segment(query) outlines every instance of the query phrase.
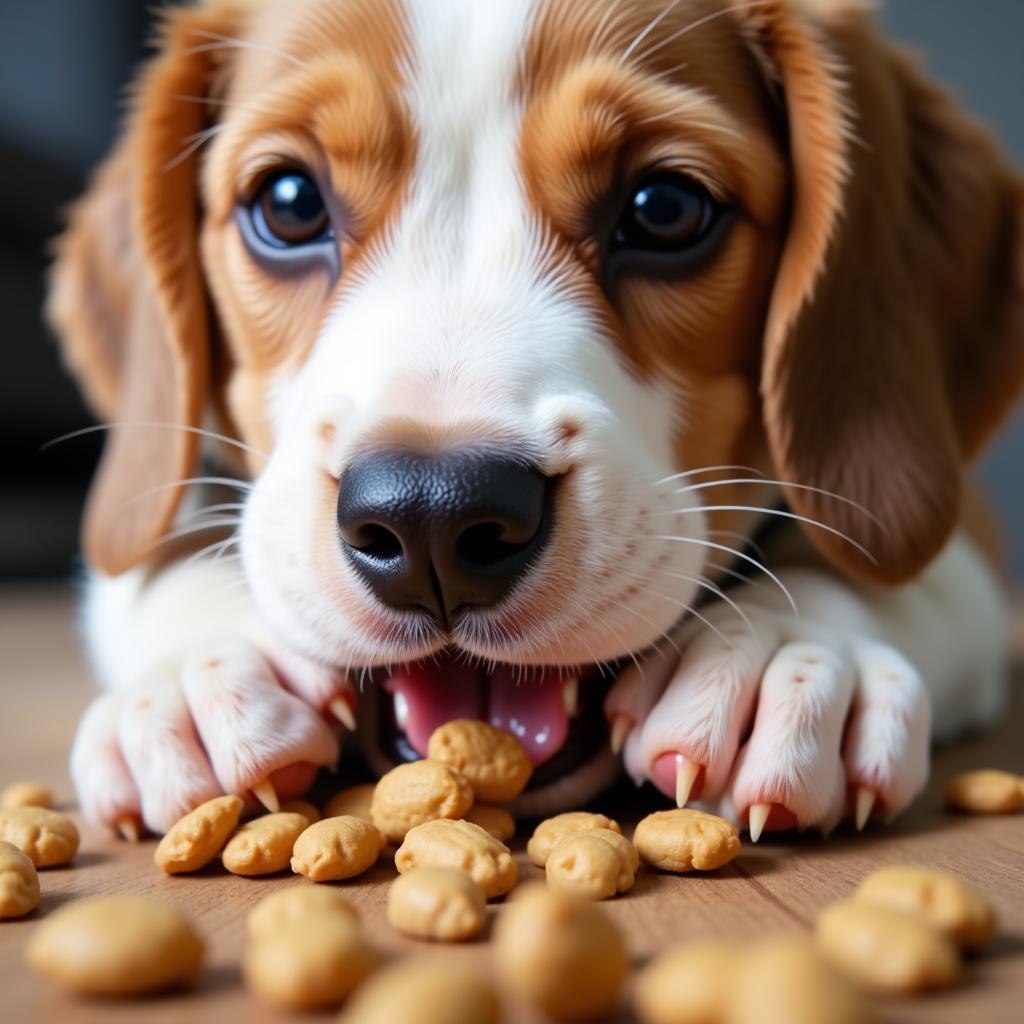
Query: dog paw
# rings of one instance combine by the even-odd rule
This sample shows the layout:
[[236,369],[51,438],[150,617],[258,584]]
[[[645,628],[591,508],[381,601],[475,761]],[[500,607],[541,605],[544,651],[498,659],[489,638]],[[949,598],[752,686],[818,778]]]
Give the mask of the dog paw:
[[763,830],[816,827],[827,833],[847,814],[861,827],[872,813],[890,818],[906,807],[925,783],[928,774],[930,702],[918,672],[896,649],[855,630],[847,632],[748,605],[746,623],[726,606],[711,606],[704,614],[708,623],[690,624],[679,645],[680,652],[670,672],[651,659],[623,676],[605,702],[614,736],[635,722],[623,749],[627,769],[637,781],[647,778],[681,805],[695,800],[748,827],[755,840]]
[[320,713],[282,685],[284,677],[248,641],[232,638],[198,647],[185,656],[152,670],[129,689],[100,695],[87,709],[76,735],[71,754],[71,771],[84,815],[91,820],[130,831],[140,819],[152,832],[163,833],[185,812],[220,793],[253,794],[272,807],[277,798],[297,795],[309,787],[318,766],[335,764],[339,754],[338,740]]

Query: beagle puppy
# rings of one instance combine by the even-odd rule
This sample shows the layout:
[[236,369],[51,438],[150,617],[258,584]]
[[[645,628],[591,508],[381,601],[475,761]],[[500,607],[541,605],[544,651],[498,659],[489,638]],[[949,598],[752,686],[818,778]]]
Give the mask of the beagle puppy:
[[537,769],[513,810],[530,816],[581,805],[624,769],[680,804],[698,802],[760,831],[893,817],[926,782],[930,740],[993,721],[1004,704],[1007,658],[1004,601],[991,564],[963,527],[965,467],[1004,419],[1024,381],[1024,189],[988,135],[880,36],[857,0],[212,0],[166,13],[157,54],[140,76],[123,136],[72,215],[55,264],[50,312],[72,369],[111,432],[85,514],[85,639],[102,691],[85,713],[73,747],[71,769],[86,816],[125,831],[164,831],[185,811],[220,792],[292,797],[339,757],[340,719],[376,770],[423,755],[432,729],[453,717],[486,718],[520,736]]

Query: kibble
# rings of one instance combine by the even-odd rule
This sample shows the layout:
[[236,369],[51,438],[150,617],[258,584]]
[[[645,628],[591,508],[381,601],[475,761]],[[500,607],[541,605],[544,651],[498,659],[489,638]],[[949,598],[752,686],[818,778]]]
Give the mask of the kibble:
[[961,972],[960,958],[953,943],[916,914],[865,903],[846,901],[827,907],[818,917],[816,931],[817,944],[824,956],[849,977],[867,989],[882,993],[909,993],[952,986],[959,980]]
[[513,799],[522,792],[532,773],[532,763],[522,744],[510,733],[479,720],[460,719],[446,722],[433,732],[428,741],[428,757],[449,765],[467,778],[477,798],[485,802],[502,803]]
[[381,833],[369,822],[354,816],[342,816],[324,819],[306,828],[295,840],[290,863],[293,871],[315,882],[335,881],[356,876],[371,868],[376,862],[384,843]]
[[958,775],[949,782],[945,794],[947,806],[955,810],[972,814],[1002,814],[1016,812],[1024,803],[1024,785],[1019,777],[1008,772],[997,770],[977,770]]
[[8,842],[0,842],[0,919],[24,917],[38,906],[40,898],[40,887],[36,869],[30,858],[17,847]]
[[503,808],[484,804],[474,804],[464,816],[464,819],[483,828],[500,842],[507,843],[515,834],[515,820],[511,814]]
[[371,807],[375,785],[371,784],[363,784],[345,789],[337,793],[328,800],[323,809],[323,817],[355,816],[372,822]]
[[424,759],[400,765],[385,774],[375,787],[371,807],[372,822],[390,842],[401,843],[408,831],[418,825],[437,819],[460,819],[469,810],[473,802],[473,791],[465,777],[447,765],[434,760]]
[[594,904],[542,885],[530,885],[500,913],[495,929],[495,960],[499,975],[508,990],[525,999],[556,1020],[571,1021],[610,1017],[615,1009],[630,966],[623,937],[610,918]]
[[79,833],[71,819],[53,810],[34,806],[22,806],[0,810],[0,841],[10,842],[24,852],[37,868],[56,866],[69,862],[77,851],[79,843]]
[[41,783],[33,781],[20,781],[7,786],[0,794],[0,809],[28,806],[47,808],[53,808],[53,798],[51,790]]
[[602,814],[587,812],[566,812],[544,820],[536,828],[527,845],[527,853],[533,863],[539,867],[545,867],[548,855],[556,843],[574,831],[588,831],[598,829],[608,829],[621,834],[621,828],[617,822]]
[[725,819],[690,808],[682,808],[652,813],[639,822],[634,833],[633,841],[641,859],[644,863],[668,872],[683,873],[695,870],[708,871],[722,866],[732,860],[739,852],[740,842],[736,827]]
[[204,946],[183,914],[174,905],[155,899],[120,894],[74,901],[47,918],[32,935],[27,947],[27,961],[35,969],[68,989],[84,994],[100,996],[129,996],[158,991],[194,978],[201,968]]
[[938,870],[907,866],[885,868],[874,873],[863,880],[854,894],[855,901],[916,913],[962,948],[976,950],[989,942],[996,932],[996,915],[991,905],[975,890],[955,876]]
[[678,946],[660,955],[639,974],[634,991],[634,1008],[641,1024],[720,1024],[729,990],[740,958],[740,951],[733,945],[717,942],[702,942]]
[[296,840],[310,825],[302,814],[278,812],[256,818],[242,825],[229,840],[222,853],[222,861],[225,868],[235,874],[246,876],[257,876],[275,873],[288,868]]
[[572,833],[558,842],[551,851],[546,861],[546,875],[548,883],[571,892],[583,898],[594,900],[608,899],[632,887],[639,862],[635,847],[620,834],[608,829],[599,829]]
[[273,934],[281,926],[296,922],[301,922],[313,916],[343,916],[357,923],[358,916],[353,906],[341,891],[335,888],[323,886],[311,886],[301,883],[280,889],[261,900],[247,916],[246,925],[250,938],[256,939]]
[[281,804],[280,811],[290,813],[297,813],[303,815],[311,825],[321,820],[321,815],[316,806],[309,802],[304,800],[292,800]]
[[238,796],[226,795],[209,800],[185,815],[174,824],[161,840],[154,853],[154,861],[159,868],[169,874],[187,873],[199,870],[213,860],[221,851],[237,824],[243,805],[242,800]]
[[439,819],[417,826],[410,830],[395,856],[395,864],[401,874],[422,866],[440,866],[455,867],[467,872],[480,886],[488,900],[505,894],[514,886],[517,878],[517,866],[508,848],[480,827],[467,821]]
[[486,904],[483,890],[467,872],[453,867],[423,866],[401,875],[391,885],[388,893],[387,916],[392,926],[403,933],[420,938],[453,941],[468,939],[480,933],[486,924]]

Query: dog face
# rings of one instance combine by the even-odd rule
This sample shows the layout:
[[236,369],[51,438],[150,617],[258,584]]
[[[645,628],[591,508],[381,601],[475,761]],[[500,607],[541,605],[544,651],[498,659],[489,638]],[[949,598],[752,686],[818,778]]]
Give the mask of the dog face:
[[[1020,381],[1019,187],[985,137],[878,40],[855,2],[510,0],[502,2],[217,2],[170,18],[161,55],[145,75],[129,130],[64,239],[53,308],[72,361],[102,412],[123,421],[200,424],[207,415],[247,445],[254,486],[243,516],[242,551],[248,583],[269,621],[310,658],[352,670],[421,662],[445,650],[485,666],[494,694],[512,690],[525,665],[544,694],[595,665],[635,655],[667,635],[735,544],[782,495],[824,553],[848,571],[889,583],[912,577],[944,543],[956,521],[962,462],[998,424]],[[141,562],[174,516],[178,493],[161,489],[123,511],[126,500],[192,473],[196,438],[124,429],[113,437],[91,501],[85,540],[93,564],[114,574]]]

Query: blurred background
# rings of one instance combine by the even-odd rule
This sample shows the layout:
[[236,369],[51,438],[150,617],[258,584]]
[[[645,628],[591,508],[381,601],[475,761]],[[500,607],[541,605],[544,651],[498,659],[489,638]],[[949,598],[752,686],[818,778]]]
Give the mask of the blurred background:
[[[102,443],[97,434],[39,452],[44,442],[92,422],[63,368],[55,345],[41,321],[48,243],[59,228],[61,207],[82,191],[90,171],[106,152],[115,134],[127,82],[143,54],[152,12],[143,0],[0,0],[0,303],[3,343],[11,357],[0,379],[0,428],[3,440],[0,476],[0,578],[66,576],[76,565],[77,525],[85,490]],[[880,4],[880,17],[890,33],[925,56],[931,73],[954,89],[964,104],[992,126],[1019,165],[1024,166],[1024,59],[1024,1],[1013,0],[889,0]],[[1013,569],[1024,579],[1024,420],[1020,414],[985,458],[980,470],[1010,538]]]

